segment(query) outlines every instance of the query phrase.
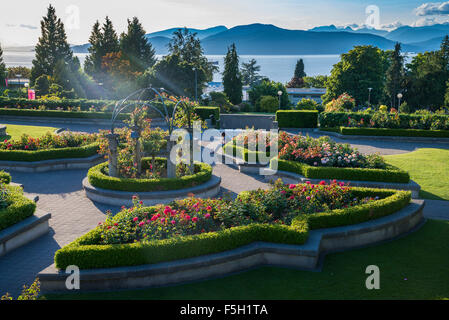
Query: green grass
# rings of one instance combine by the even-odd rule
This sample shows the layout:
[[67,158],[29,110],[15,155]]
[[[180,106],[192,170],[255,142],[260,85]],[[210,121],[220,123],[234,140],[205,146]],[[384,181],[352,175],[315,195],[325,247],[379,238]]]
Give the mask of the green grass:
[[[148,289],[143,290],[71,295],[47,295],[47,299],[184,299],[192,300],[202,299],[350,299],[449,299],[449,271],[447,267],[449,263],[449,222],[429,220],[420,230],[401,239],[372,247],[327,255],[325,259],[323,270],[319,272],[300,271],[291,269],[266,267],[218,279],[177,286]],[[366,275],[365,270],[368,265],[377,265],[380,269],[380,290],[367,290],[365,286]]]
[[51,127],[32,126],[16,125],[6,124],[7,128],[6,131],[8,135],[6,136],[0,137],[0,141],[2,141],[6,139],[9,140],[16,140],[20,138],[25,133],[35,138],[41,137],[42,136],[49,132],[53,133],[57,128]]
[[442,200],[449,200],[449,150],[443,149],[436,149],[424,148],[410,153],[384,157],[388,163],[409,172],[411,179],[418,183],[421,187],[421,191],[420,196],[425,199]]

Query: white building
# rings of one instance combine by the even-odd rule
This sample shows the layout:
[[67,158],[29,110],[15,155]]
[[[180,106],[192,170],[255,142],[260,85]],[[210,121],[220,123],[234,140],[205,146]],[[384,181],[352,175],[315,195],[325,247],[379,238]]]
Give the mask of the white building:
[[305,99],[311,99],[321,104],[322,102],[322,96],[326,93],[326,89],[324,88],[287,88],[287,92],[290,100],[295,106],[300,100]]

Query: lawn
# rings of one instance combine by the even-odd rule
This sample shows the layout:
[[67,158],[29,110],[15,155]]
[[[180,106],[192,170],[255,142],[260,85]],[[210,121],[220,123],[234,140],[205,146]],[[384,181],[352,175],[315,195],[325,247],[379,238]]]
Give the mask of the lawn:
[[443,149],[436,149],[424,148],[410,153],[391,156],[385,156],[386,161],[391,164],[409,172],[411,179],[418,183],[422,189],[420,194],[421,198],[439,200],[449,200],[449,150]]
[[[70,295],[48,295],[46,299],[193,299],[307,299],[449,299],[449,276],[447,267],[449,262],[449,221],[429,220],[420,230],[403,238],[377,246],[328,255],[325,259],[323,270],[319,272],[300,271],[291,269],[266,267],[218,279],[177,286],[131,291]],[[380,290],[367,290],[365,286],[366,275],[365,270],[368,265],[377,265],[380,269]]]
[[33,137],[40,137],[44,135],[48,132],[54,133],[53,132],[58,128],[50,127],[33,126],[15,125],[7,124],[7,136],[0,137],[1,141],[6,140],[4,139],[12,140],[10,139],[16,140],[20,138],[25,133]]

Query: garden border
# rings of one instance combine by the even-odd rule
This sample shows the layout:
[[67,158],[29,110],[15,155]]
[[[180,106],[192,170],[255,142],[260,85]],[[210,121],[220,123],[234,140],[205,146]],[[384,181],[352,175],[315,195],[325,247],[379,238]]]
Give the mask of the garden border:
[[82,182],[86,195],[91,200],[99,203],[117,206],[132,206],[133,204],[132,197],[136,194],[145,206],[151,206],[163,203],[168,203],[175,200],[185,198],[192,194],[200,198],[208,198],[216,196],[220,191],[221,178],[214,175],[212,175],[211,179],[204,183],[196,186],[183,189],[170,190],[166,191],[140,192],[133,192],[110,190],[95,187],[90,184],[87,176]]
[[[229,251],[170,262],[138,266],[84,270],[80,270],[80,277],[81,291],[87,291],[133,289],[166,285],[179,284],[186,282],[203,280],[247,270],[251,268],[265,266],[291,267],[306,270],[315,270],[319,269],[320,256],[324,256],[328,252],[351,249],[375,244],[393,239],[417,229],[423,223],[423,214],[424,200],[413,200],[410,204],[396,213],[380,218],[354,225],[324,229],[320,229],[311,231],[307,242],[303,245],[292,245],[257,242]],[[63,271],[59,271],[52,265],[38,274],[41,284],[41,292],[46,293],[71,293],[66,289],[65,280],[69,275]]]

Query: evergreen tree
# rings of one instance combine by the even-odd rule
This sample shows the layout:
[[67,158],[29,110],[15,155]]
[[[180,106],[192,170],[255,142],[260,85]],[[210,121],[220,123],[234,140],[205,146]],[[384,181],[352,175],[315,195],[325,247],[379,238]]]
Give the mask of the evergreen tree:
[[242,63],[242,68],[241,72],[242,76],[242,81],[244,85],[248,85],[251,86],[260,80],[262,78],[258,74],[261,68],[258,64],[257,66],[257,62],[255,59],[251,59],[248,63]]
[[242,103],[242,78],[239,69],[239,58],[237,53],[235,44],[232,44],[228,51],[226,56],[224,60],[225,64],[223,75],[223,81],[224,91],[231,103],[236,105]]
[[1,87],[5,86],[6,70],[6,66],[3,60],[3,51],[0,45],[0,87]]
[[301,79],[305,77],[306,75],[306,73],[304,71],[304,64],[303,59],[299,59],[296,64],[294,75],[294,78],[298,78]]
[[443,70],[449,74],[449,36],[447,35],[446,35],[443,40],[441,44],[440,50],[441,54],[442,62],[443,66]]
[[63,23],[56,15],[54,7],[50,5],[48,8],[47,14],[41,22],[41,35],[35,48],[35,58],[32,63],[33,65],[31,73],[31,84],[33,85],[35,80],[43,74],[52,76],[57,63],[61,60],[70,64],[73,62],[73,54],[68,43]]
[[404,65],[404,57],[401,53],[401,43],[396,43],[394,51],[391,54],[390,65],[386,73],[386,82],[385,86],[386,94],[388,98],[391,103],[391,107],[398,109],[399,107],[397,104],[397,94],[403,89],[404,79],[404,72],[405,74]]
[[145,36],[146,32],[136,16],[132,20],[128,20],[128,28],[127,33],[122,33],[120,41],[120,48],[126,58],[130,61],[132,71],[144,73],[143,72],[147,69],[153,66],[156,62],[155,51]]
[[102,67],[103,58],[109,53],[115,53],[119,51],[119,43],[118,38],[111,21],[107,16],[104,24],[101,29],[98,21],[94,24],[89,41],[91,45],[88,50],[90,55],[86,57],[84,68],[87,73],[97,80],[102,81],[104,80],[104,71]]

